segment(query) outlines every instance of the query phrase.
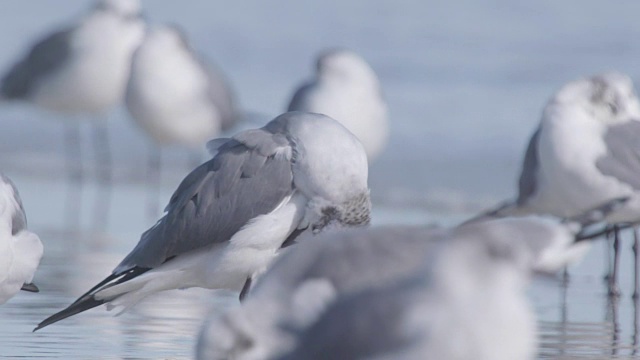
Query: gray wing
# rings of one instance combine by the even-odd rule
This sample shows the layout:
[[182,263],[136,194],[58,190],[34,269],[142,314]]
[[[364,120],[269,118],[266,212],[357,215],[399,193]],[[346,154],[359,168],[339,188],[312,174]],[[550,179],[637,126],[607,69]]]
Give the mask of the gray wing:
[[604,141],[608,150],[607,154],[597,160],[596,163],[597,168],[605,175],[611,176],[631,186],[636,190],[640,190],[640,121],[633,120],[622,124],[610,126],[604,137]]
[[380,289],[371,289],[338,299],[335,303],[331,305],[319,320],[298,335],[295,349],[287,355],[282,356],[279,360],[307,359],[311,360],[318,359],[359,359],[389,355],[412,344],[416,336],[408,333],[402,325],[413,292],[406,289],[404,282],[398,285]]
[[311,81],[306,83],[297,89],[292,98],[288,106],[287,111],[308,111],[308,99],[312,94],[315,91],[316,83],[315,81]]
[[13,215],[12,220],[12,235],[15,235],[26,228],[27,224],[26,213],[25,213],[23,204],[17,188],[11,179],[9,179],[5,174],[0,173],[0,180],[10,185],[11,186],[17,203],[19,207]]
[[538,154],[538,145],[541,128],[539,127],[534,133],[530,140],[525,155],[521,175],[519,179],[519,192],[517,202],[518,205],[523,205],[536,190],[537,186],[537,173],[539,165]]
[[71,52],[70,40],[75,28],[68,28],[53,33],[40,41],[34,45],[26,57],[14,65],[8,73],[3,77],[0,89],[2,96],[8,99],[20,99],[30,96],[38,81],[60,68],[70,56]]
[[[338,293],[357,291],[369,287],[383,286],[420,269],[424,262],[425,255],[434,245],[434,240],[448,233],[446,229],[433,227],[389,226],[390,227],[348,229],[337,231],[326,231],[316,235],[304,234],[298,245],[300,250],[286,255],[277,262],[256,286],[256,293],[263,291],[268,294],[271,288],[294,290],[308,279],[323,278],[331,282]],[[276,296],[288,296],[281,293]],[[373,262],[376,267],[370,267]]]
[[166,210],[166,215],[142,235],[139,243],[114,271],[115,275],[135,267],[144,268],[153,268],[177,255],[208,245],[227,241],[250,220],[259,215],[271,212],[288,196],[293,193],[293,177],[290,159],[284,156],[274,156],[277,150],[290,144],[282,134],[276,134],[261,129],[244,131],[220,147],[216,156],[193,170],[182,182],[171,198]]

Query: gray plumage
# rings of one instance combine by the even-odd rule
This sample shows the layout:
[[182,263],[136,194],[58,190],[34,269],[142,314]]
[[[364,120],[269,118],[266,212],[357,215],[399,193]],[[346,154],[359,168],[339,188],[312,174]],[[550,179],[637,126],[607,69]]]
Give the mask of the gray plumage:
[[418,339],[412,334],[404,335],[402,321],[407,312],[417,301],[423,300],[415,295],[422,284],[415,281],[403,281],[388,287],[369,289],[339,298],[318,321],[300,333],[295,349],[276,359],[283,360],[359,359],[372,358],[391,353],[400,352],[404,348],[409,346]]
[[269,213],[293,192],[293,177],[290,160],[283,156],[275,156],[278,148],[289,145],[288,141],[283,135],[270,132],[265,129],[245,131],[220,146],[217,155],[194,170],[184,179],[175,192],[166,208],[167,214],[155,225],[144,233],[135,249],[124,259],[113,273],[119,273],[135,267],[154,268],[174,256],[215,243],[227,241],[250,220],[259,215]]
[[[303,232],[320,231],[323,227],[364,225],[369,222],[370,203],[367,185],[367,165],[365,152],[357,138],[336,121],[323,115],[293,112],[280,115],[262,128],[244,131],[216,146],[217,152],[213,159],[198,167],[184,179],[170,200],[166,215],[153,227],[143,234],[139,243],[112,273],[66,308],[42,321],[35,330],[105,303],[109,309],[120,307],[126,309],[148,296],[159,291],[192,287],[240,290],[246,281],[262,274],[280,252],[284,243]],[[329,153],[326,148],[326,139],[330,139],[334,145]]]
[[640,121],[631,120],[620,124],[609,126],[604,136],[604,141],[608,150],[607,153],[596,161],[596,166],[604,175],[611,176],[631,186],[636,190],[640,190]]
[[330,282],[339,293],[385,284],[397,278],[415,271],[423,262],[424,254],[431,245],[427,239],[433,239],[446,233],[445,229],[433,227],[416,228],[412,227],[391,227],[393,228],[363,229],[347,229],[336,232],[326,232],[313,237],[307,235],[299,241],[303,244],[302,250],[296,252],[295,256],[288,256],[274,264],[269,276],[256,286],[256,293],[260,293],[260,288],[269,288],[271,283],[277,283],[279,288],[293,289],[307,280],[322,277]]
[[538,152],[539,135],[540,135],[541,128],[539,127],[534,133],[531,138],[525,154],[522,170],[519,180],[519,191],[517,201],[517,205],[524,205],[528,198],[535,193],[537,185],[537,172],[539,167]]
[[245,360],[244,354],[257,353],[273,355],[292,349],[293,333],[305,328],[315,321],[334,300],[336,296],[347,296],[372,289],[383,288],[414,273],[423,266],[427,252],[436,252],[436,240],[448,234],[448,229],[429,227],[388,227],[382,228],[341,229],[337,231],[328,231],[312,236],[308,233],[301,235],[298,245],[282,257],[272,267],[257,283],[244,302],[242,307],[207,325],[198,344],[197,359],[222,358],[232,357]]
[[[535,353],[535,321],[524,292],[527,279],[547,249],[556,247],[553,242],[572,242],[575,236],[572,226],[536,218],[516,218],[473,223],[451,229],[447,231],[425,232],[418,229],[400,234],[394,228],[363,230],[373,240],[380,236],[421,260],[412,270],[385,283],[347,292],[337,291],[337,297],[307,326],[293,327],[281,321],[279,327],[295,337],[294,347],[283,355],[273,357],[280,360],[307,359],[408,359],[531,359]],[[372,271],[385,262],[384,253],[378,253],[378,261],[371,261],[368,266]],[[429,245],[421,249],[407,242],[411,237]],[[345,276],[362,276],[362,272]],[[321,276],[314,273],[309,279]],[[564,266],[559,263],[555,270]]]
[[[326,232],[314,237],[301,236],[299,246],[283,257],[261,278],[240,308],[230,312],[216,322],[210,323],[202,333],[198,347],[199,359],[215,354],[222,356],[233,354],[238,359],[252,358],[249,354],[268,354],[262,358],[290,353],[285,359],[344,358],[353,359],[372,350],[386,352],[407,344],[411,339],[393,327],[409,313],[403,309],[411,302],[413,307],[420,306],[432,291],[443,291],[441,287],[433,288],[431,278],[454,290],[446,294],[460,294],[456,286],[482,286],[486,274],[503,274],[502,263],[524,278],[532,271],[555,272],[572,260],[576,250],[574,244],[580,224],[564,223],[539,217],[527,217],[479,221],[450,229],[433,227],[383,227],[363,229],[346,229],[336,232]],[[593,210],[602,214],[590,216],[588,223],[602,220],[607,211],[604,207]],[[448,283],[453,278],[474,277],[459,285]],[[431,306],[438,309],[450,306],[445,301]],[[493,283],[498,290],[502,282],[497,275]],[[452,328],[465,325],[457,322]],[[520,299],[523,294],[517,293],[515,297]],[[497,306],[495,314],[502,314]],[[415,291],[423,293],[416,298]]]
[[25,58],[16,63],[2,79],[0,87],[1,96],[7,99],[23,99],[28,98],[37,87],[39,82],[62,67],[65,62],[67,62],[71,54],[70,42],[74,32],[75,28],[68,28],[55,32],[41,40],[33,46]]

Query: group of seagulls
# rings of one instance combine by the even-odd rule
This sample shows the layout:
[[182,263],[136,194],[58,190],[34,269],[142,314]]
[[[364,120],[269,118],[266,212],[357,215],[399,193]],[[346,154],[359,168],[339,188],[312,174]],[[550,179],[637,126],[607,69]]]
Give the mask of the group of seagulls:
[[[630,77],[613,71],[572,81],[561,88],[548,103],[525,153],[517,197],[454,227],[398,226],[370,227],[372,206],[368,186],[368,166],[384,149],[388,135],[387,108],[376,72],[359,56],[348,49],[331,49],[318,56],[316,76],[297,89],[284,113],[258,128],[238,131],[224,138],[244,116],[226,78],[194,52],[182,31],[172,25],[147,29],[137,0],[101,0],[81,22],[43,39],[3,77],[0,87],[1,100],[23,100],[63,114],[102,114],[122,100],[135,121],[159,143],[210,149],[211,158],[190,171],[172,195],[162,217],[142,235],[136,246],[105,278],[64,309],[43,320],[33,331],[101,305],[122,312],[160,291],[195,287],[232,290],[239,293],[240,304],[224,313],[216,313],[203,324],[196,351],[197,359],[534,359],[538,343],[535,316],[526,295],[527,283],[538,273],[553,274],[585,254],[592,239],[613,234],[615,253],[608,291],[613,297],[620,294],[615,281],[618,270],[619,232],[640,222],[640,104]],[[39,237],[27,229],[26,214],[16,186],[4,174],[0,177],[0,305],[22,290],[37,292],[33,279],[44,250]],[[636,233],[636,285],[634,296],[638,297],[638,240]],[[96,143],[106,155],[104,133]],[[73,130],[69,153],[78,140]]]
[[616,200],[578,218],[560,222],[540,217],[508,218],[468,223],[454,228],[395,226],[361,229],[343,229],[303,239],[297,250],[283,256],[266,274],[242,306],[208,320],[203,327],[197,350],[197,359],[424,359],[533,359],[536,350],[535,318],[524,293],[528,280],[534,272],[553,273],[566,264],[581,243],[576,241],[582,228],[620,205]]

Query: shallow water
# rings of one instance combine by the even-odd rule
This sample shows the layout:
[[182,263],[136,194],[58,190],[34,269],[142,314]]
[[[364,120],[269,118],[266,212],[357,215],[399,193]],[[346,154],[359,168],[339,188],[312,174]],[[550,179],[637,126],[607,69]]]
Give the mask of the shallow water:
[[[454,223],[513,194],[521,155],[545,101],[558,86],[574,77],[610,69],[626,72],[637,80],[640,75],[640,24],[637,20],[640,4],[634,0],[611,2],[574,0],[519,3],[508,1],[434,1],[328,0],[311,4],[289,0],[228,2],[192,1],[187,8],[182,2],[158,0],[144,2],[149,19],[178,23],[186,29],[194,45],[226,71],[244,106],[251,111],[272,116],[282,111],[296,84],[310,74],[313,54],[327,46],[351,46],[365,56],[380,75],[391,110],[392,130],[388,151],[371,167],[370,180],[375,204],[374,223]],[[63,127],[57,116],[37,111],[19,103],[0,107],[0,169],[14,179],[22,193],[32,229],[44,240],[46,253],[35,280],[42,290],[39,294],[22,293],[0,308],[0,358],[35,358],[176,359],[191,358],[195,336],[205,313],[233,304],[236,295],[199,290],[176,291],[151,298],[118,318],[98,308],[33,334],[30,330],[42,319],[65,306],[105,276],[136,243],[140,234],[156,220],[148,215],[143,166],[149,142],[119,108],[108,116],[114,146],[115,180],[113,188],[97,186],[91,174],[96,170],[88,140],[83,145],[87,181],[82,187],[67,182],[62,154]],[[608,302],[602,280],[605,267],[604,244],[596,244],[583,262],[571,268],[566,297],[560,279],[537,279],[529,292],[540,321],[540,358],[591,358],[628,357],[638,350],[637,312],[629,298],[632,291],[630,240],[625,238],[621,285],[623,296],[618,303]],[[6,68],[42,33],[85,11],[86,1],[32,1],[4,3],[0,18],[0,69]],[[187,153],[171,148],[165,155],[161,204],[189,170]]]
[[[154,222],[146,213],[147,191],[138,184],[120,183],[110,190],[111,198],[106,222],[95,220],[91,208],[105,204],[99,193],[105,190],[94,184],[87,184],[79,190],[82,194],[78,205],[66,209],[80,208],[74,217],[60,210],[69,199],[64,182],[58,187],[53,181],[15,173],[13,177],[20,188],[32,229],[39,234],[45,245],[45,255],[34,280],[41,290],[38,294],[22,292],[0,308],[0,358],[33,358],[178,359],[191,358],[196,337],[203,320],[210,311],[221,311],[236,303],[236,293],[195,289],[166,292],[144,301],[120,316],[115,317],[100,307],[65,320],[35,333],[30,333],[34,326],[46,317],[70,304],[74,299],[106,276],[138,240],[140,233]],[[632,284],[630,251],[626,251],[622,259],[621,287],[625,296],[612,304],[605,295],[606,289],[602,280],[605,264],[605,243],[596,243],[582,263],[571,268],[568,286],[564,288],[561,277],[534,279],[529,295],[540,320],[540,358],[571,358],[578,356],[595,359],[616,355],[623,358],[639,352],[637,313],[630,298]],[[378,207],[374,213],[374,225],[390,223],[421,224],[429,223],[454,224],[463,217],[424,211]],[[168,198],[172,189],[165,186],[160,197]],[[625,238],[625,247],[631,243]]]

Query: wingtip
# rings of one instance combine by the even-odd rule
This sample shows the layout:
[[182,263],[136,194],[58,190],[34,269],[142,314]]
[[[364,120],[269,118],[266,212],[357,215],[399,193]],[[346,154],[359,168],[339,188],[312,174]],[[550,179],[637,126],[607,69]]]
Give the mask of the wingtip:
[[33,283],[25,283],[21,288],[22,291],[32,292],[37,293],[40,291],[38,287]]
[[34,328],[33,332],[34,332],[69,317],[85,311],[103,304],[105,303],[105,300],[97,300],[92,296],[88,296],[90,297],[85,297],[78,300],[63,310],[52,315],[41,322]]

